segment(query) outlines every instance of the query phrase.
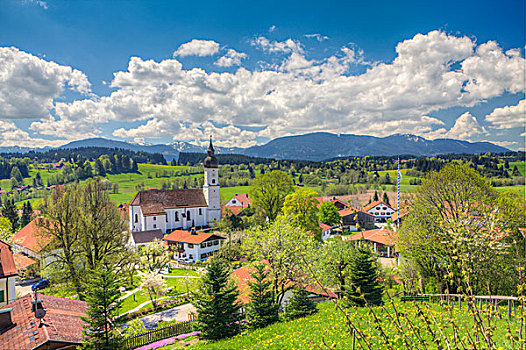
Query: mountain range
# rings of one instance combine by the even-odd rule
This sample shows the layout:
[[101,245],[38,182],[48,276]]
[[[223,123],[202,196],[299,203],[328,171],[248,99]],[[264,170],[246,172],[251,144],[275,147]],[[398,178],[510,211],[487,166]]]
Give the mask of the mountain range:
[[[432,156],[440,154],[457,153],[466,153],[470,154],[492,152],[506,152],[511,150],[488,142],[470,142],[451,139],[440,139],[430,140],[410,134],[396,134],[385,137],[378,137],[361,135],[324,133],[320,132],[301,135],[276,138],[263,145],[241,148],[232,148],[216,147],[217,153],[228,154],[238,154],[263,158],[286,159],[321,161],[340,157],[353,156],[393,156],[401,154],[419,156]],[[162,153],[168,161],[178,158],[180,152],[186,152],[205,153],[207,148],[182,141],[166,144],[146,145],[100,138],[91,138],[82,140],[74,141],[58,148],[69,149],[85,147],[100,147],[117,148],[150,153]],[[0,147],[0,152],[28,152],[31,148],[19,147]],[[47,147],[39,149],[32,149],[45,151],[52,148]]]

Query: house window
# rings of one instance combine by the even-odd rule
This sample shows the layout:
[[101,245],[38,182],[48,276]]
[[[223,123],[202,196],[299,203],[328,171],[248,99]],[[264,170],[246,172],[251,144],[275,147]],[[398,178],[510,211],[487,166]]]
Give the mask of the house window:
[[206,243],[201,243],[200,247],[201,245],[201,248],[205,248],[206,247]]
[[387,207],[382,207],[382,210],[387,210]]
[[188,246],[188,248],[193,248],[194,246],[194,245],[189,243]]
[[199,215],[202,215],[202,208],[199,208]]
[[178,212],[175,212],[175,221],[179,221],[179,217]]
[[190,260],[193,260],[193,254],[190,254],[189,257]]
[[4,292],[5,294],[4,290],[0,290],[0,302],[5,302],[5,299]]
[[214,242],[213,240],[213,245],[218,245],[219,243],[218,239],[217,241],[216,239]]
[[374,209],[379,210],[380,210],[380,207],[377,207]]
[[156,228],[156,224],[153,224],[153,228],[155,229]]
[[190,211],[187,211],[187,219],[188,221],[191,220]]
[[166,222],[168,222],[168,214],[164,217],[166,218]]
[[139,222],[138,221],[138,214],[135,214],[135,223]]
[[207,246],[209,247],[212,246],[212,242],[210,241],[211,242],[207,242]]

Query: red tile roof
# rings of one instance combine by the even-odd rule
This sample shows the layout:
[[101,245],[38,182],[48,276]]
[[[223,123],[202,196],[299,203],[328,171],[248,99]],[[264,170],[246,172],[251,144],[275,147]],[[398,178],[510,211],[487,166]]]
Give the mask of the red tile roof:
[[331,200],[330,201],[335,204],[339,203],[340,204],[345,208],[349,206],[349,204],[339,199],[335,198]]
[[82,343],[82,327],[84,323],[79,317],[86,316],[85,312],[87,308],[87,304],[82,301],[75,300],[41,294],[38,294],[38,299],[42,299],[44,308],[47,310],[46,315],[42,320],[42,326],[39,327],[40,321],[34,317],[34,314],[31,309],[34,295],[30,293],[2,308],[3,309],[12,308],[11,317],[14,327],[8,329],[0,335],[0,349],[34,349],[41,346],[46,343],[59,342],[64,342],[76,344]]
[[25,268],[30,266],[36,262],[37,261],[23,254],[19,253],[15,253],[13,256],[16,267],[19,271]]
[[351,236],[344,237],[344,240],[358,241],[363,238],[364,240],[391,246],[395,244],[394,239],[395,233],[387,229],[381,228],[377,229],[362,231],[357,233]]
[[394,210],[391,206],[382,201],[376,201],[366,205],[363,209],[364,211],[368,211],[372,209],[376,206],[380,204],[387,206],[389,208]]
[[0,278],[3,278],[18,275],[17,270],[11,248],[8,244],[0,240]]
[[324,232],[332,228],[332,226],[327,225],[321,222],[319,222],[319,227],[321,228],[322,232]]
[[348,208],[338,211],[339,215],[342,217],[357,213],[358,212],[363,212],[363,213],[368,215],[373,216],[373,215],[367,212],[355,207],[349,206]]
[[222,206],[221,209],[221,213],[223,217],[234,215],[236,216],[240,214],[243,209],[244,211],[245,207],[239,206]]
[[251,199],[250,199],[248,194],[244,193],[246,194],[237,194],[232,198],[235,198],[242,206],[246,208],[250,206],[251,202]]
[[187,243],[195,244],[199,244],[212,238],[215,239],[225,239],[212,233],[196,232],[197,233],[192,235],[190,231],[182,230],[175,230],[163,238],[164,241],[180,242]]
[[36,253],[40,252],[51,240],[51,237],[45,236],[42,233],[42,228],[38,225],[40,218],[34,218],[30,223],[25,226],[13,236],[12,241],[17,244],[30,250]]
[[165,209],[197,207],[206,207],[208,206],[202,189],[182,189],[178,190],[159,190],[139,191],[130,203],[130,206],[140,206],[142,211],[143,215],[160,215],[165,214]]
[[400,210],[400,214],[397,213],[399,212],[394,212],[391,216],[391,218],[393,222],[397,221],[398,217],[401,219],[402,218],[408,214],[409,212],[408,208],[401,208]]

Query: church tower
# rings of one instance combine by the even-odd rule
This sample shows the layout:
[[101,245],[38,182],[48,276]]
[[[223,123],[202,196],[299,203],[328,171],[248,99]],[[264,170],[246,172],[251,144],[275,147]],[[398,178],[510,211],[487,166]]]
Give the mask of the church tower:
[[204,181],[203,192],[208,205],[207,213],[209,225],[213,226],[214,220],[219,221],[221,217],[220,200],[220,188],[218,178],[218,163],[212,143],[212,136],[210,136],[210,142],[208,150],[208,155],[204,161]]

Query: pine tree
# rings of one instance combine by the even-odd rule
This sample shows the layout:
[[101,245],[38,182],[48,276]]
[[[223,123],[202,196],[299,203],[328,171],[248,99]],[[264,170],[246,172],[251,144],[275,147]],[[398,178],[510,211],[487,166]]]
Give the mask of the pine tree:
[[378,280],[379,273],[375,263],[374,259],[370,250],[363,247],[358,247],[357,249],[351,265],[350,282],[346,289],[345,297],[350,305],[360,306],[365,306],[366,302],[371,305],[382,305],[383,303],[382,299],[383,289]]
[[384,191],[383,196],[383,202],[389,205],[390,205],[389,198],[386,191],[385,193]]
[[[132,159],[132,164],[131,171],[134,172],[138,172],[138,164],[136,160],[134,159]],[[176,165],[175,163],[174,165]]]
[[23,203],[23,208],[22,215],[20,221],[21,227],[24,227],[31,222],[32,218],[33,210],[31,205],[29,201],[27,201]]
[[239,328],[236,322],[240,321],[240,306],[237,301],[238,293],[237,288],[229,282],[229,271],[226,265],[218,259],[210,259],[208,268],[203,280],[203,286],[195,296],[196,300],[194,304],[198,312],[198,316],[195,328],[201,331],[201,338],[211,340],[216,340],[232,336],[238,333]]
[[279,321],[279,304],[275,303],[275,298],[271,290],[271,281],[267,279],[269,273],[265,271],[265,264],[257,264],[255,267],[256,271],[250,274],[253,280],[248,282],[250,290],[250,298],[251,300],[247,308],[248,326],[253,329],[262,328]]
[[19,218],[18,211],[15,205],[14,204],[14,200],[12,199],[7,199],[2,208],[2,215],[8,219],[11,223],[12,230],[13,234],[19,226]]
[[294,289],[293,295],[289,301],[287,305],[285,310],[284,317],[287,320],[292,320],[298,318],[303,317],[314,314],[318,311],[314,302],[308,297],[309,294],[304,288]]
[[513,169],[512,175],[515,176],[520,176],[520,173],[517,167],[517,165],[515,165]]
[[119,287],[117,280],[118,278],[110,266],[103,267],[101,263],[99,268],[91,271],[90,278],[87,280],[85,297],[89,307],[86,311],[87,317],[80,317],[86,324],[84,325],[82,349],[89,349],[106,350],[123,348],[122,338],[116,331],[115,324],[110,321],[118,316],[120,307],[123,302],[119,300],[120,296]]
[[373,199],[373,201],[378,201],[379,199],[378,193],[376,189],[375,191]]

